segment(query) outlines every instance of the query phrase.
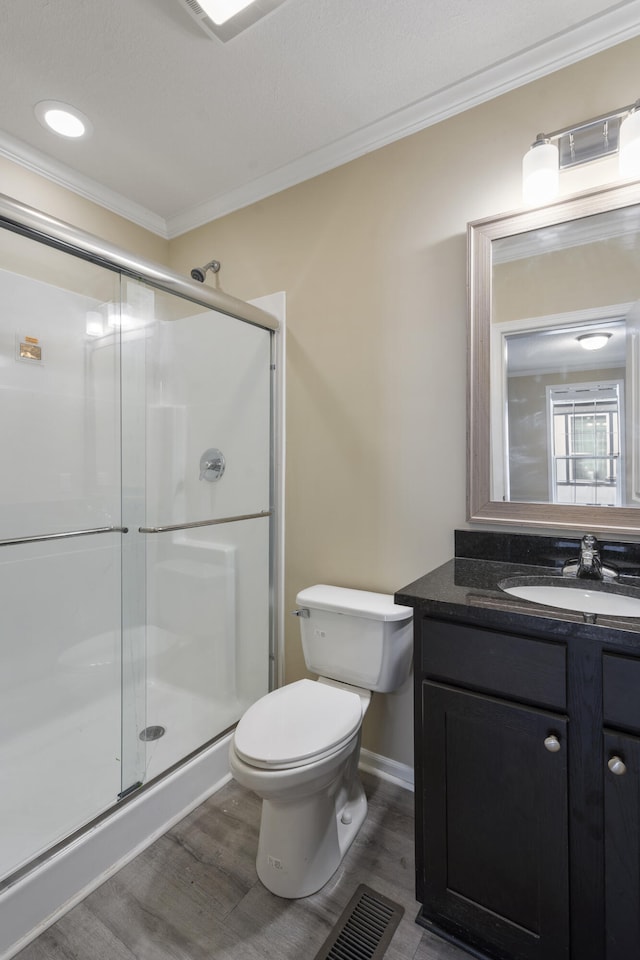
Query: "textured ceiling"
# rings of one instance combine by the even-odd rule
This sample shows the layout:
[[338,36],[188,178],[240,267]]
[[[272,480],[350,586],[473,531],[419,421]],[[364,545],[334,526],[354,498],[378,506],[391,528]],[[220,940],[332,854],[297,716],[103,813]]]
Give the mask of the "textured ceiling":
[[[612,3],[605,0],[351,0],[288,0],[265,18],[226,44],[208,37],[177,0],[0,0],[0,153],[31,166],[168,237],[318,173],[544,73],[640,33],[640,0]],[[71,103],[93,120],[94,131],[90,140],[71,142],[52,136],[40,126],[33,113],[35,103],[46,98]]]

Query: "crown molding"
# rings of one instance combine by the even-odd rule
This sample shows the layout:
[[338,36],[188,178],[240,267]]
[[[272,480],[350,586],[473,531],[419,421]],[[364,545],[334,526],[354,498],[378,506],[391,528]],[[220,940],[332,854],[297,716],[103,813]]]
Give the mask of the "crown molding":
[[593,17],[572,29],[466,78],[353,133],[235,189],[190,208],[166,220],[157,214],[45,155],[23,143],[0,132],[0,154],[22,166],[166,239],[171,239],[214,220],[328,171],[551,73],[595,54],[640,34],[640,0],[630,0],[603,14]]
[[92,179],[83,175],[66,165],[58,162],[23,142],[0,131],[0,155],[22,167],[126,219],[163,238],[168,240],[167,223],[162,217]]
[[542,77],[625,41],[640,34],[640,0],[630,2],[586,21],[570,30],[464,79],[384,118],[247,184],[186,210],[167,221],[168,234],[170,239],[323,173]]

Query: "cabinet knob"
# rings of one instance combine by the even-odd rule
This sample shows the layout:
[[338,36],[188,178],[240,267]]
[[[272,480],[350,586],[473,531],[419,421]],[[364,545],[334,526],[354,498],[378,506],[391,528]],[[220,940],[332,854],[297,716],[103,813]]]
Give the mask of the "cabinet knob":
[[545,748],[550,752],[554,753],[559,751],[561,747],[559,739],[554,735],[550,735],[544,739],[544,744]]
[[621,775],[625,774],[627,769],[625,764],[621,758],[617,756],[612,756],[608,762],[608,767],[611,772],[615,775]]

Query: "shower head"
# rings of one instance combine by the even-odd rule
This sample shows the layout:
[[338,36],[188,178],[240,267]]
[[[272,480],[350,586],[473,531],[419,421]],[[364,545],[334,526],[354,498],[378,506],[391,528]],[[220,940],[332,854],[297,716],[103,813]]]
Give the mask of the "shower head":
[[220,269],[220,262],[216,260],[212,260],[201,267],[194,267],[191,271],[191,278],[202,283],[204,282],[206,273],[210,270],[214,273],[217,273]]

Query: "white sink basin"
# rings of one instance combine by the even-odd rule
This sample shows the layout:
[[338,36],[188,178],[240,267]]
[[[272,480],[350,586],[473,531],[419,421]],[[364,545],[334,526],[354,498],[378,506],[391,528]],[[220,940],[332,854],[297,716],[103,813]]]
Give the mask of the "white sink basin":
[[510,595],[539,604],[590,615],[603,615],[615,617],[640,617],[640,589],[615,584],[574,580],[569,582],[561,577],[553,578],[522,577],[504,580],[499,583],[500,588]]

